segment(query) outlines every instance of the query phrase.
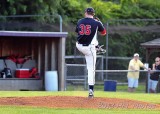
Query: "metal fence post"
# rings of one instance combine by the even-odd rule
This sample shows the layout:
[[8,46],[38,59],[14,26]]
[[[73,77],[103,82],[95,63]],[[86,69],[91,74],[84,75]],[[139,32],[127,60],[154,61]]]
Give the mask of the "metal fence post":
[[58,15],[60,20],[60,32],[62,32],[62,19],[61,15]]
[[[148,71],[146,74],[147,77],[145,78],[147,79],[146,82],[146,93],[149,93],[149,83],[150,73]],[[144,63],[144,66],[148,69],[149,68],[149,64],[148,63]]]
[[[101,60],[102,64],[101,68],[102,66],[102,70],[104,70],[104,63],[103,59],[104,59],[102,55]],[[101,75],[102,76],[101,79],[103,82],[104,78],[104,72],[102,72]]]
[[87,87],[87,78],[88,80],[87,72],[87,68],[85,66],[85,74],[84,72],[85,78],[84,76],[85,79],[84,88],[86,91]]
[[67,89],[67,65],[65,63],[65,92]]
[[[106,68],[108,71],[108,30],[109,22],[107,22],[106,31],[107,29],[106,42]],[[106,80],[108,77],[108,73],[106,71]]]
[[148,71],[147,75],[148,73],[147,77],[148,79],[147,84],[148,82],[147,86],[148,84],[147,89],[147,93],[150,93],[150,87],[149,89],[150,85],[149,81],[150,79],[150,73]]

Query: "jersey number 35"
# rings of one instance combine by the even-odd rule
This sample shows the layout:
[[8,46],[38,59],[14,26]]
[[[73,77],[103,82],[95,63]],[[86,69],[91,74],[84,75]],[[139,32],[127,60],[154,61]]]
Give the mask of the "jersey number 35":
[[79,27],[81,28],[81,32],[80,30],[79,33],[81,35],[90,35],[91,33],[91,25],[87,25],[81,24],[80,25]]

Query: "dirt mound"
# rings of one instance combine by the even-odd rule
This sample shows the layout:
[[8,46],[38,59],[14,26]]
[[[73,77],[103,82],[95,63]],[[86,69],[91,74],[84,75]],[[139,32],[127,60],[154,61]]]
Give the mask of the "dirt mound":
[[1,107],[3,105],[24,106],[30,106],[41,107],[58,108],[85,108],[102,109],[110,109],[114,108],[119,109],[147,109],[154,110],[152,109],[159,110],[160,110],[160,105],[158,104],[154,104],[140,101],[124,99],[112,98],[102,98],[98,97],[94,98],[78,97],[62,96],[44,96],[42,97],[10,97],[0,98],[0,103]]

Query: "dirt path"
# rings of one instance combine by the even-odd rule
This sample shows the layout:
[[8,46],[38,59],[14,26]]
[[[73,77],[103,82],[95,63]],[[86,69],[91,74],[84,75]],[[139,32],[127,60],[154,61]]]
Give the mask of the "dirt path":
[[150,103],[133,100],[124,99],[112,98],[102,98],[98,97],[94,98],[79,97],[61,96],[44,96],[42,97],[10,97],[0,98],[0,103],[1,107],[3,105],[24,106],[30,106],[41,107],[58,108],[86,108],[103,109],[110,109],[114,108],[119,109],[117,108],[124,109],[143,109],[156,110],[160,110],[160,104],[152,104]]

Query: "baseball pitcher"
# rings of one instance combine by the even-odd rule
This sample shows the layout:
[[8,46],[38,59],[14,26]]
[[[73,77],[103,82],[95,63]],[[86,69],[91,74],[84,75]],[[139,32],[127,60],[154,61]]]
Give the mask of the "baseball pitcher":
[[106,35],[106,31],[103,25],[100,20],[96,18],[96,19],[94,18],[95,12],[93,8],[90,7],[86,9],[84,14],[85,18],[80,19],[77,24],[76,29],[77,30],[75,30],[78,35],[76,45],[77,49],[85,55],[86,63],[87,64],[88,76],[89,94],[89,96],[87,97],[93,98],[94,96],[93,92],[94,92],[95,77],[95,73],[96,57],[96,48],[98,44],[97,36],[97,32],[98,30],[101,34],[102,35]]

